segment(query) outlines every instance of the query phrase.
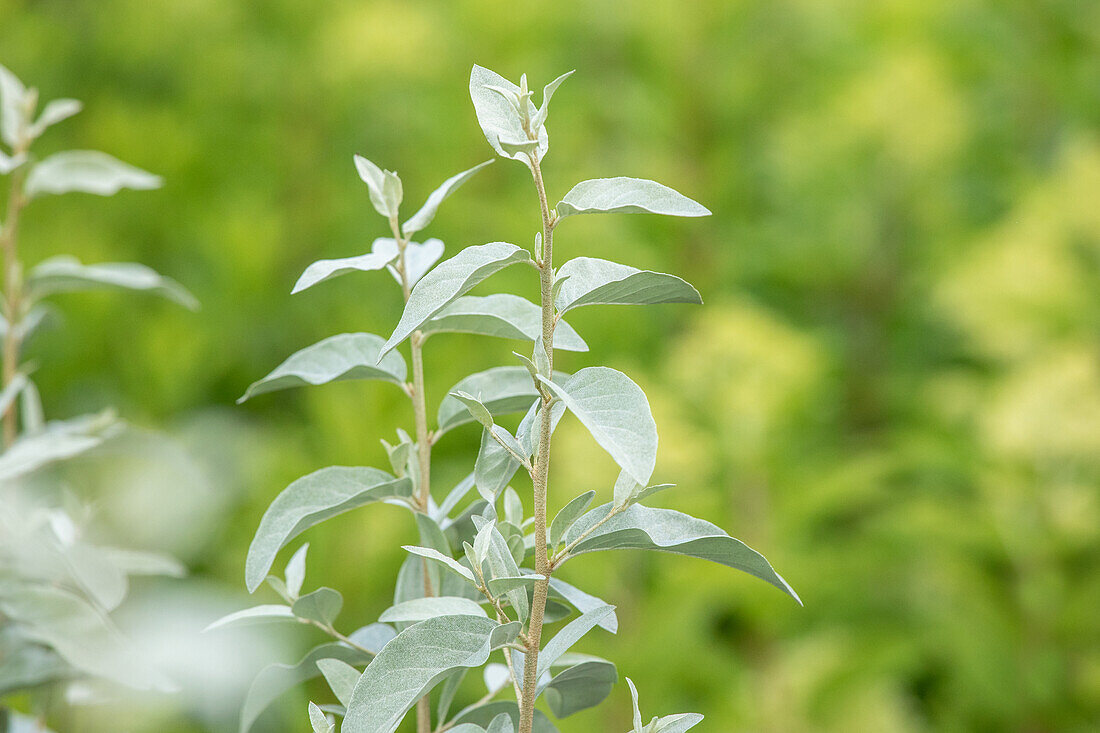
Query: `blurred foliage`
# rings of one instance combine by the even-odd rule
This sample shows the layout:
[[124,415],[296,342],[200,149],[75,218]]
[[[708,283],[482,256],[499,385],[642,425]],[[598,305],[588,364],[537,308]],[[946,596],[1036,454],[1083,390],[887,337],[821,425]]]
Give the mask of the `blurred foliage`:
[[[137,423],[237,425],[233,442],[212,441],[229,493],[217,520],[191,528],[202,549],[189,557],[195,572],[240,588],[245,550],[266,503],[291,480],[323,465],[385,465],[378,439],[410,420],[400,394],[374,385],[339,384],[231,405],[244,387],[298,348],[345,329],[388,333],[401,307],[390,291],[354,275],[290,299],[289,286],[311,260],[362,253],[384,231],[350,162],[355,151],[402,173],[408,201],[419,201],[445,177],[490,157],[465,93],[472,62],[537,83],[577,68],[555,99],[546,178],[552,197],[586,177],[633,174],[660,180],[707,204],[715,216],[692,223],[645,217],[583,217],[560,230],[560,257],[589,254],[683,275],[701,290],[709,305],[577,314],[571,321],[596,349],[562,359],[565,370],[602,362],[631,372],[650,393],[663,441],[656,479],[678,482],[676,506],[712,520],[763,551],[803,595],[805,610],[763,585],[703,562],[618,553],[571,564],[568,573],[620,606],[621,633],[590,642],[636,681],[651,713],[700,710],[712,731],[1088,731],[1100,717],[1100,3],[1083,0],[784,0],[512,3],[496,2],[0,0],[1,61],[51,95],[84,98],[87,111],[52,134],[51,143],[107,149],[166,178],[164,190],[102,201],[46,200],[23,232],[28,261],[70,250],[86,260],[141,260],[187,284],[205,305],[199,317],[159,304],[83,295],[64,326],[32,344],[46,366],[37,377],[50,414],[66,417],[113,403]],[[311,578],[360,593],[349,599],[344,622],[383,610],[410,526],[385,506],[339,519],[311,534]],[[528,243],[538,212],[522,167],[498,161],[445,205],[431,231],[456,248],[499,239]],[[609,491],[613,466],[575,424],[564,422],[554,472],[554,506],[589,487]],[[429,390],[437,396],[467,372],[508,361],[512,343],[442,335],[428,347]],[[561,722],[563,732],[627,729],[630,704],[624,687],[605,705]],[[478,437],[471,427],[439,444],[437,490],[465,474]],[[304,702],[267,721],[265,731],[302,730]],[[183,716],[149,730],[197,731]]]

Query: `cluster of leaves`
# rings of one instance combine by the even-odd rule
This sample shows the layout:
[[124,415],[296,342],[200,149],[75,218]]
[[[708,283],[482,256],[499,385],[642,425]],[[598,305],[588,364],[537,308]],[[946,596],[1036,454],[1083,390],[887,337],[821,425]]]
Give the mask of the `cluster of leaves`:
[[[568,73],[544,87],[541,106],[535,106],[524,76],[518,85],[475,65],[469,91],[481,126],[495,153],[529,166],[542,207],[542,227],[531,251],[505,241],[469,246],[437,265],[445,247],[439,240],[411,241],[432,220],[441,202],[486,163],[449,178],[411,218],[400,224],[401,179],[358,155],[354,161],[376,211],[389,221],[392,236],[375,240],[368,254],[310,264],[293,289],[295,293],[346,272],[390,270],[407,303],[389,338],[367,333],[338,334],[297,352],[247,390],[242,400],[271,391],[349,379],[387,380],[407,392],[414,406],[415,436],[398,429],[396,444],[385,443],[391,470],[335,466],[296,480],[272,501],[247,552],[246,585],[253,592],[266,581],[284,600],[234,613],[211,626],[292,620],[322,629],[335,639],[310,651],[298,664],[269,666],[254,682],[242,711],[241,732],[249,730],[262,710],[289,687],[323,674],[338,703],[308,707],[316,733],[335,731],[334,716],[342,717],[344,733],[392,733],[415,705],[419,731],[438,730],[501,733],[557,730],[534,703],[539,696],[559,719],[602,702],[619,677],[611,661],[569,651],[591,629],[618,630],[614,606],[552,575],[563,564],[585,553],[617,549],[650,549],[707,559],[760,577],[798,600],[796,594],[761,555],[712,524],[677,511],[644,506],[641,500],[671,485],[650,483],[656,464],[657,431],[645,393],[625,374],[607,367],[586,367],[570,375],[553,369],[554,349],[587,351],[587,344],[562,318],[582,306],[702,302],[697,291],[681,278],[590,257],[575,258],[554,269],[552,251],[553,229],[567,217],[589,213],[640,212],[692,217],[710,214],[702,205],[654,181],[621,177],[583,181],[549,209],[539,167],[550,146],[545,124],[551,98]],[[345,635],[333,625],[343,603],[339,591],[324,587],[303,594],[307,543],[294,552],[281,578],[270,573],[278,552],[310,527],[344,512],[378,501],[404,507],[412,513],[420,536],[398,573],[393,604],[376,622]],[[593,509],[594,489],[571,499],[550,520],[546,505],[550,435],[568,409],[622,470],[608,500]],[[421,349],[430,335],[446,331],[533,342],[531,356],[516,353],[519,363],[474,373],[459,381],[439,403],[435,428],[428,430]],[[430,448],[450,430],[470,422],[481,426],[482,439],[471,473],[439,500],[430,486]],[[477,284],[511,265],[527,265],[539,274],[539,304],[514,295],[468,296]],[[484,666],[485,696],[452,715],[452,702],[469,669]],[[656,719],[643,728],[635,694],[635,733],[684,731],[702,720],[693,714]],[[525,472],[531,479],[534,512],[530,517],[514,484]],[[543,645],[542,625],[569,620]],[[522,414],[514,432],[497,423],[499,416]],[[396,347],[408,340],[413,375]],[[516,701],[494,699],[510,687]]]
[[[11,181],[0,237],[4,257],[3,308],[0,332],[3,342],[3,383],[0,392],[0,410],[4,423],[4,447],[0,457],[0,698],[30,690],[43,707],[54,689],[105,681],[139,689],[170,689],[171,683],[147,665],[113,624],[109,615],[124,599],[132,575],[180,575],[184,571],[176,561],[158,554],[97,545],[84,538],[90,517],[72,498],[51,505],[59,491],[52,467],[89,452],[120,431],[122,426],[112,411],[47,422],[30,365],[23,362],[24,346],[50,316],[49,296],[64,292],[100,289],[146,290],[194,309],[196,301],[182,286],[140,264],[122,263],[86,265],[64,255],[41,261],[24,275],[18,249],[18,228],[23,209],[38,196],[76,192],[110,195],[124,188],[149,189],[160,186],[160,178],[96,151],[66,151],[37,159],[31,145],[51,126],[81,111],[80,103],[69,98],[48,102],[36,118],[38,90],[26,88],[14,74],[0,65],[0,137],[10,150],[0,150],[0,173]],[[0,726],[17,730],[30,719],[0,708]]]

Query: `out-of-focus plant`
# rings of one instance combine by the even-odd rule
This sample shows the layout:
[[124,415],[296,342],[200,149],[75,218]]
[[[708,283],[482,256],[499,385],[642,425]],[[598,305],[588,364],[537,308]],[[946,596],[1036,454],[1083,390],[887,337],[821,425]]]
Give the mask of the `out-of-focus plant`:
[[0,404],[3,426],[3,451],[0,455],[0,700],[17,694],[29,698],[37,720],[0,707],[0,730],[42,729],[53,705],[66,698],[87,697],[88,681],[117,683],[136,689],[168,689],[172,684],[147,664],[114,625],[108,615],[126,598],[130,576],[156,574],[179,575],[183,570],[174,560],[157,554],[98,545],[86,540],[89,514],[72,499],[56,501],[65,492],[48,473],[50,467],[94,449],[122,428],[112,411],[47,422],[30,364],[24,361],[24,346],[50,313],[46,300],[56,293],[98,289],[120,289],[152,292],[194,309],[196,301],[184,287],[140,264],[124,263],[85,265],[66,255],[43,260],[25,272],[19,248],[19,226],[26,207],[39,197],[75,191],[109,196],[124,188],[151,189],[160,186],[161,178],[95,151],[67,151],[36,158],[33,144],[49,127],[79,112],[82,104],[72,99],[51,100],[36,117],[39,93],[0,65],[0,138],[9,149],[0,151],[0,175],[8,177],[9,189],[0,230],[0,248],[3,258],[2,381]]
[[[555,575],[565,563],[585,553],[615,549],[647,549],[703,558],[745,571],[798,598],[765,558],[712,524],[677,511],[647,507],[641,501],[671,484],[650,484],[656,461],[657,431],[646,396],[628,376],[607,367],[587,367],[570,375],[554,370],[555,349],[587,351],[589,346],[562,316],[580,306],[702,302],[697,290],[680,278],[585,256],[554,267],[553,244],[556,228],[568,217],[588,213],[640,212],[692,217],[711,213],[698,203],[654,181],[622,177],[582,181],[551,209],[540,169],[549,148],[546,121],[551,97],[569,73],[548,84],[537,107],[523,76],[518,85],[475,65],[469,89],[478,119],[494,152],[530,168],[542,218],[531,250],[502,241],[467,247],[434,268],[444,249],[440,240],[411,241],[432,220],[441,202],[485,163],[448,179],[412,217],[401,223],[402,182],[397,175],[357,156],[354,161],[375,209],[389,221],[392,236],[375,240],[370,254],[310,264],[294,288],[294,293],[347,272],[390,270],[406,299],[403,314],[389,339],[367,333],[339,334],[298,352],[248,389],[242,400],[265,392],[348,379],[373,379],[394,383],[411,398],[415,422],[413,434],[398,430],[395,444],[385,443],[393,473],[373,468],[329,467],[295,481],[275,499],[260,522],[246,560],[246,586],[253,592],[266,581],[285,601],[232,613],[211,626],[289,620],[318,627],[334,638],[291,667],[276,664],[260,674],[245,703],[240,726],[243,733],[282,691],[322,673],[339,703],[308,707],[314,732],[329,733],[340,715],[344,733],[392,733],[415,706],[418,732],[489,733],[552,731],[556,728],[535,705],[540,696],[554,716],[563,717],[602,702],[619,677],[608,660],[569,651],[592,628],[617,631],[615,608]],[[281,578],[270,573],[278,552],[311,526],[343,512],[379,501],[410,509],[421,537],[400,569],[393,604],[374,622],[346,635],[334,626],[344,598],[327,586],[303,594],[307,543],[292,555]],[[597,491],[586,491],[550,515],[547,503],[552,433],[566,410],[571,411],[622,469],[606,503],[589,510]],[[439,403],[435,427],[429,428],[424,382],[423,348],[430,336],[445,332],[471,333],[534,342],[531,355],[515,354],[520,363],[475,373],[459,381]],[[430,484],[431,448],[454,427],[479,423],[483,434],[471,474],[439,499]],[[538,276],[539,304],[514,295],[469,296],[468,292],[494,273],[516,264],[529,266]],[[480,700],[454,714],[450,708],[469,669],[483,666],[487,690]],[[655,719],[643,727],[635,696],[634,733],[685,731],[703,718],[692,713]],[[531,515],[511,482],[524,472],[531,479]],[[524,414],[514,432],[497,423],[499,415]],[[578,613],[544,644],[544,625],[568,619]],[[412,375],[395,347],[409,340]],[[515,701],[495,700],[505,689],[514,692]]]

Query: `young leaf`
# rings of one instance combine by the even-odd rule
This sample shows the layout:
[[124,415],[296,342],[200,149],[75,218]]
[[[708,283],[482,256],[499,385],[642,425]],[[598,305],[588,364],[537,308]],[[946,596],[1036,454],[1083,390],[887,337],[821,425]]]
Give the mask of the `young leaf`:
[[647,398],[640,388],[623,373],[606,367],[589,367],[578,371],[561,385],[541,378],[543,382],[573,412],[594,438],[628,474],[641,484],[648,483],[655,466],[658,436]]
[[510,716],[506,713],[501,713],[492,720],[487,728],[485,729],[486,733],[514,733],[515,729]]
[[[431,268],[440,258],[444,250],[444,244],[440,239],[432,238],[426,240],[422,243],[410,242],[405,247],[405,278],[409,287],[413,287]],[[372,254],[388,256],[392,259],[398,256],[398,248],[396,240],[392,238],[377,238],[372,245]],[[387,268],[398,284],[402,284],[402,277],[394,265],[390,264]]]
[[695,713],[683,713],[660,717],[651,722],[651,727],[652,733],[684,733],[699,723],[704,719],[703,715]]
[[567,278],[558,290],[554,300],[559,313],[564,313],[572,309],[589,305],[642,305],[662,303],[682,303],[701,304],[702,300],[697,290],[687,282],[673,275],[642,270],[600,259],[585,257],[579,257],[565,263],[558,271],[557,278]]
[[403,386],[407,376],[407,367],[403,357],[397,352],[380,357],[383,341],[381,337],[367,333],[348,333],[330,337],[294,353],[267,375],[249,386],[239,403],[261,394],[295,387],[358,379],[377,379]]
[[0,150],[0,175],[7,175],[23,164],[27,160],[25,152],[9,156]]
[[338,591],[327,587],[322,587],[299,598],[293,603],[292,610],[293,614],[299,618],[319,623],[325,626],[331,626],[341,610],[343,605],[343,597]]
[[229,614],[209,624],[203,631],[207,632],[224,628],[246,626],[276,622],[294,621],[295,617],[289,606],[274,604],[256,606]]
[[[495,294],[486,296],[464,296],[457,299],[426,322],[421,330],[426,334],[449,332],[478,334],[509,339],[533,341],[541,335],[541,308],[522,297],[508,294]],[[555,348],[568,351],[588,351],[588,346],[576,331],[564,321],[558,321],[555,333]]]
[[16,147],[20,142],[23,132],[23,127],[26,121],[24,112],[27,89],[15,74],[0,64],[0,138],[10,147]]
[[411,600],[396,604],[385,611],[379,616],[379,621],[386,622],[417,622],[441,616],[476,616],[485,617],[486,613],[477,602],[462,597],[427,597]]
[[532,121],[531,124],[532,129],[537,129],[543,126],[547,117],[550,100],[558,87],[561,83],[576,71],[572,70],[560,76],[548,84],[544,87],[542,103]]
[[431,548],[406,545],[402,548],[411,553],[422,557],[432,561],[444,567],[470,583],[475,583],[477,582],[472,572],[457,561]]
[[308,709],[310,720],[314,733],[333,733],[335,730],[335,725],[329,721],[324,712],[313,702],[309,702]]
[[357,171],[360,177],[367,185],[372,204],[377,212],[388,219],[397,216],[402,197],[400,179],[392,171],[384,171],[367,159],[359,155],[355,155],[354,160]]
[[[466,377],[453,386],[448,392],[453,393],[458,391],[480,396],[479,400],[493,416],[528,411],[533,399],[540,397],[525,367],[496,367]],[[457,399],[449,395],[439,402],[437,433],[442,434],[460,425],[473,421],[465,406]],[[568,374],[555,371],[554,379],[558,382],[568,381]]]
[[85,265],[72,256],[60,255],[43,261],[33,268],[28,277],[27,284],[29,294],[35,301],[56,293],[108,289],[117,289],[142,291],[165,298],[192,310],[198,310],[199,304],[192,294],[176,281],[161,275],[144,265],[136,263],[108,263]]
[[[743,571],[773,585],[789,595],[801,604],[799,597],[763,556],[740,541],[731,537],[711,523],[674,510],[653,508],[635,504],[617,514],[589,535],[575,547],[570,556],[601,550],[624,549],[639,549],[656,550],[705,559]],[[592,510],[580,519],[565,536],[566,543],[580,536],[611,511],[612,505],[606,504]]]
[[285,587],[288,595],[293,598],[298,598],[305,578],[306,570],[306,558],[309,546],[308,542],[302,545],[292,556],[288,562],[284,571],[285,583]]
[[426,228],[433,218],[442,202],[477,172],[494,161],[489,160],[449,178],[434,191],[430,195],[421,208],[402,225],[402,232],[406,238]]
[[[557,577],[551,577],[549,584],[550,595],[563,600],[574,607],[577,611],[583,614],[600,607],[608,605],[604,600],[580,590]],[[611,633],[617,633],[618,625],[616,612],[612,612],[599,620],[597,625]]]
[[539,655],[537,667],[537,676],[541,677],[553,664],[560,657],[604,618],[614,612],[614,606],[606,605],[588,611],[570,622],[557,633],[544,647]]
[[633,716],[633,733],[644,733],[642,726],[642,720],[639,703],[638,692],[632,680],[628,676],[626,679],[632,698]]
[[707,216],[711,213],[707,208],[670,188],[650,180],[625,177],[585,180],[574,186],[556,206],[557,215],[562,218],[572,215],[588,213],[651,213],[689,217]]
[[49,464],[75,457],[93,449],[118,433],[121,427],[112,412],[106,411],[96,415],[89,415],[62,421],[51,421],[39,432],[21,435],[7,450],[0,454],[0,483],[28,474]]
[[448,396],[458,400],[464,405],[472,418],[479,423],[487,430],[491,430],[494,425],[493,416],[485,406],[477,399],[462,390],[457,390],[450,393]]
[[[483,527],[489,527],[489,536],[486,556],[491,578],[513,578],[521,575],[519,568],[504,537],[496,526],[488,523]],[[526,620],[530,609],[527,593],[524,588],[514,588],[505,592],[507,600],[516,612],[520,620]]]
[[609,661],[598,659],[586,659],[562,671],[541,686],[541,693],[548,706],[556,717],[560,719],[579,711],[593,707],[608,697],[618,679],[616,667]]
[[316,661],[317,666],[328,683],[334,694],[342,705],[347,706],[356,682],[360,676],[360,672],[354,667],[338,659],[327,658]]
[[319,260],[309,265],[294,285],[291,293],[296,294],[314,285],[353,271],[374,271],[381,270],[392,262],[397,255],[387,257],[388,253],[373,253],[344,258]]
[[276,497],[265,513],[250,546],[246,561],[246,582],[249,592],[254,592],[268,573],[278,551],[302,532],[324,520],[355,508],[379,501],[406,499],[411,496],[411,482],[407,479],[399,479],[375,468],[329,467],[317,471],[295,481]]
[[535,582],[544,578],[544,576],[533,574],[527,575],[497,577],[487,580],[487,587],[491,594],[495,596],[499,596],[520,588],[526,590],[532,588]]
[[122,189],[147,190],[159,188],[163,183],[160,177],[125,163],[99,151],[78,150],[57,153],[44,159],[32,167],[25,184],[25,193],[30,199],[43,194],[62,194],[70,192],[82,192],[105,196],[113,195]]
[[30,136],[37,139],[47,128],[79,113],[82,109],[82,104],[79,100],[63,98],[50,101],[45,106],[38,118],[30,128]]
[[439,682],[456,669],[482,666],[486,662],[491,651],[514,640],[519,631],[519,624],[500,625],[490,619],[473,616],[444,616],[427,620],[405,629],[384,648],[367,667],[354,689],[342,727],[343,733],[392,733],[409,709]]
[[[506,97],[491,88],[496,87],[508,93],[518,95],[521,88],[494,72],[475,64],[471,71],[469,88],[478,121],[490,146],[503,157],[527,162],[524,152],[507,152],[501,145],[501,139],[519,144],[528,139],[519,113]],[[538,130],[538,156],[545,156],[548,149],[548,136],[544,126]],[[533,117],[539,112],[528,99],[528,116]]]
[[590,505],[595,495],[595,491],[590,490],[576,497],[569,502],[556,514],[551,523],[549,534],[550,547],[557,547],[568,530],[584,513]]
[[526,250],[505,242],[494,242],[468,247],[426,274],[413,289],[398,325],[382,350],[383,355],[406,339],[414,331],[453,301],[496,272],[518,262],[530,261],[530,255]]
[[521,465],[519,461],[490,434],[488,429],[482,431],[481,443],[475,463],[474,478],[478,492],[487,502],[494,504]]

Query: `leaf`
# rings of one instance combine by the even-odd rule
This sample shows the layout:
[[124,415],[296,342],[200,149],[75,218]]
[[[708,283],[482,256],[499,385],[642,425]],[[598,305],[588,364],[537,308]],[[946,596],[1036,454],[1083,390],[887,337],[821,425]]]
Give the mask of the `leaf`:
[[584,180],[574,186],[556,206],[557,215],[561,218],[576,214],[593,213],[651,213],[689,217],[706,216],[712,214],[707,208],[670,188],[650,180],[625,177]]
[[[483,728],[502,713],[506,713],[512,721],[513,725],[518,726],[519,712],[517,704],[512,701],[498,701],[479,706],[472,706],[463,710],[455,717],[454,722],[459,726],[469,724],[477,725]],[[539,709],[534,710],[533,733],[558,733],[556,728]],[[513,657],[517,657],[520,653],[514,652]]]
[[584,513],[590,505],[595,495],[595,491],[590,490],[576,497],[569,502],[556,514],[551,523],[549,537],[550,547],[557,547],[568,530]]
[[388,622],[417,622],[441,616],[454,616],[461,615],[487,617],[485,611],[477,602],[461,597],[424,597],[397,604],[384,611],[379,617],[379,621]]
[[352,691],[360,676],[360,672],[354,667],[339,659],[326,658],[317,660],[316,664],[340,703],[346,707],[349,703]]
[[0,175],[6,175],[10,173],[26,162],[27,158],[26,154],[22,152],[18,154],[9,156],[0,150]]
[[487,429],[482,431],[481,442],[475,464],[474,478],[478,492],[487,502],[494,504],[501,493],[518,470],[521,464],[510,452],[491,436]]
[[[261,713],[284,692],[301,683],[316,677],[321,673],[316,663],[321,659],[338,659],[350,665],[366,665],[372,656],[340,643],[326,643],[312,649],[295,665],[273,664],[262,669],[251,685],[246,695],[241,711],[239,733],[248,733]],[[353,639],[358,643],[363,643],[353,635]]]
[[293,598],[297,598],[300,594],[301,589],[304,582],[306,571],[306,558],[309,547],[309,542],[302,545],[292,556],[288,562],[284,571],[285,583],[285,587],[288,595]]
[[[526,367],[510,367],[496,367],[467,376],[448,390],[448,396],[441,400],[437,417],[438,423],[437,434],[442,434],[460,425],[473,421],[463,404],[449,394],[459,391],[478,396],[479,400],[493,416],[528,411],[532,401],[540,396]],[[567,382],[570,376],[563,372],[555,372],[554,379],[558,382]]]
[[511,717],[506,713],[501,713],[492,720],[486,729],[486,733],[514,733],[515,729],[513,725]]
[[[503,96],[489,88],[494,86],[517,95],[521,91],[519,87],[494,72],[475,64],[471,71],[469,88],[477,119],[491,147],[502,157],[526,161],[526,155],[521,152],[506,152],[501,145],[500,140],[519,142],[525,141],[527,136],[517,110]],[[538,153],[540,157],[545,156],[548,149],[548,136],[544,127],[538,131]],[[528,101],[529,116],[534,117],[539,111]]]
[[122,189],[147,190],[159,188],[163,182],[160,177],[125,163],[107,154],[97,151],[78,150],[57,153],[44,159],[32,167],[25,182],[25,193],[30,198],[43,194],[62,194],[70,192],[81,192],[105,196],[113,195]]
[[28,277],[27,286],[31,297],[37,300],[57,293],[109,289],[141,291],[168,299],[191,310],[198,310],[199,304],[192,294],[176,281],[161,275],[147,266],[136,263],[106,263],[85,265],[73,256],[61,255],[43,261],[33,268]]
[[317,622],[330,628],[343,606],[343,597],[338,591],[327,587],[322,587],[299,598],[293,603],[292,612],[298,618]]
[[13,148],[19,145],[25,118],[25,102],[27,94],[27,89],[15,74],[0,64],[0,137],[8,146]]
[[556,634],[553,639],[546,643],[539,655],[537,666],[537,677],[541,677],[553,665],[556,660],[564,654],[578,641],[602,620],[614,611],[614,606],[606,605],[588,611],[571,621]]
[[269,571],[278,551],[302,532],[324,520],[355,508],[379,501],[409,499],[413,487],[408,479],[399,479],[375,468],[341,467],[323,468],[297,480],[280,493],[265,512],[249,549],[246,561],[246,582],[249,592],[254,592]]
[[626,679],[632,698],[633,716],[633,733],[644,733],[642,727],[642,721],[639,704],[638,693],[633,681],[628,676]]
[[491,594],[498,596],[520,588],[526,590],[533,587],[536,581],[543,579],[544,576],[536,574],[528,574],[530,575],[507,576],[497,577],[487,580],[487,587]]
[[71,458],[91,450],[118,433],[120,426],[110,410],[96,415],[90,415],[63,421],[50,421],[40,432],[22,436],[0,455],[0,482],[10,480],[30,473],[48,464]]
[[703,715],[695,713],[683,713],[660,717],[651,722],[652,729],[652,733],[684,733],[699,723],[704,719]]
[[277,622],[296,621],[295,616],[289,606],[277,604],[266,604],[257,606],[231,613],[211,623],[204,629],[204,633],[224,628],[248,626]]
[[560,76],[548,84],[544,87],[542,103],[531,122],[532,129],[538,129],[544,124],[548,114],[549,103],[553,95],[562,82],[573,74],[576,70],[572,70]]
[[384,171],[367,159],[359,155],[355,155],[354,160],[357,171],[362,180],[367,184],[370,197],[373,206],[383,217],[392,218],[397,216],[402,197],[402,189],[400,179],[391,171]]
[[[488,540],[487,561],[491,578],[513,578],[521,575],[519,568],[506,541],[498,528],[487,522],[481,529],[488,527]],[[509,604],[514,608],[520,621],[526,620],[529,612],[529,602],[526,589],[521,586],[504,592]],[[475,527],[479,523],[475,517]]]
[[314,703],[310,702],[308,706],[309,716],[314,733],[333,733],[335,730],[335,725],[329,721],[324,712]]
[[436,521],[443,522],[458,503],[469,494],[470,490],[475,486],[474,474],[469,474],[450,491],[438,507],[434,516]]
[[623,373],[606,367],[590,367],[579,370],[561,385],[539,377],[583,424],[601,447],[608,452],[618,465],[641,484],[647,484],[655,467],[658,437],[656,428],[645,393]]
[[395,257],[386,257],[387,253],[372,253],[337,259],[327,259],[319,260],[309,265],[296,282],[291,293],[296,294],[314,285],[353,271],[375,271],[383,269],[393,261]]
[[47,128],[79,113],[82,109],[82,103],[74,99],[64,98],[53,100],[46,104],[41,114],[31,127],[30,135],[35,138],[39,137]]
[[414,546],[403,546],[403,549],[411,553],[425,558],[441,565],[471,583],[476,583],[476,579],[471,571],[452,558],[444,555],[433,549],[429,548]]
[[557,718],[563,718],[581,710],[593,707],[608,697],[618,679],[617,672],[614,664],[605,660],[591,659],[576,664],[557,674],[542,687],[542,695],[550,709]]
[[427,227],[436,214],[441,203],[476,173],[493,162],[489,160],[453,176],[449,178],[435,190],[431,193],[426,201],[419,210],[402,225],[402,232],[406,238]]
[[483,426],[486,430],[490,430],[494,425],[493,416],[485,406],[476,398],[461,390],[456,390],[447,395],[462,403],[472,418]]
[[[583,614],[603,606],[609,605],[603,600],[587,593],[569,584],[557,577],[551,577],[549,584],[549,590],[552,595],[563,599]],[[597,625],[611,633],[617,633],[618,624],[616,612],[612,612],[599,620]]]
[[[494,294],[486,296],[465,296],[458,298],[427,321],[421,329],[425,335],[445,332],[470,333],[517,340],[534,341],[541,335],[542,323],[541,307],[521,297],[508,294]],[[588,346],[576,331],[564,321],[559,321],[555,333],[555,348],[568,351],[588,352]]]
[[641,270],[628,266],[590,257],[579,257],[567,262],[559,268],[556,278],[568,278],[559,289],[555,299],[556,308],[560,314],[572,309],[589,305],[642,305],[664,303],[684,303],[701,304],[702,300],[697,290],[687,282],[673,275]]
[[5,414],[13,405],[21,392],[28,383],[26,376],[21,373],[17,373],[0,393],[0,414]]
[[300,350],[289,357],[266,376],[251,385],[237,403],[241,403],[257,395],[289,388],[358,379],[377,379],[403,386],[407,375],[407,368],[403,357],[399,353],[387,354],[379,359],[383,341],[381,337],[367,333],[348,333],[333,336]]
[[427,620],[406,629],[385,646],[367,667],[354,689],[342,728],[343,733],[392,733],[410,708],[439,682],[456,669],[480,666],[486,662],[491,651],[514,640],[519,630],[519,623],[501,625],[486,618],[471,616],[445,616]]
[[415,330],[453,301],[496,272],[518,262],[530,262],[530,256],[527,251],[515,245],[503,242],[493,242],[486,244],[468,247],[424,275],[413,289],[397,326],[382,350],[383,355],[406,339]]
[[466,676],[467,668],[461,668],[447,677],[440,692],[437,703],[436,713],[438,722],[446,721],[455,697],[460,687]]
[[112,547],[100,547],[99,550],[107,555],[113,564],[128,575],[182,577],[186,576],[188,570],[179,561],[172,557],[161,553]]
[[[440,239],[432,238],[421,243],[409,242],[405,247],[405,259],[406,279],[409,287],[413,287],[431,268],[440,258],[444,250],[444,244]],[[372,245],[372,253],[383,255],[388,254],[395,258],[398,254],[398,247],[396,241],[392,238],[377,238]],[[392,263],[387,268],[398,284],[402,284],[402,277]]]
[[[674,510],[653,508],[635,503],[610,519],[578,544],[569,555],[574,556],[599,550],[628,549],[656,550],[705,559],[740,570],[770,583],[801,603],[797,594],[773,568],[763,556],[740,541],[731,537],[711,523]],[[603,518],[612,507],[609,503],[587,512],[566,535],[567,542],[581,535]]]

